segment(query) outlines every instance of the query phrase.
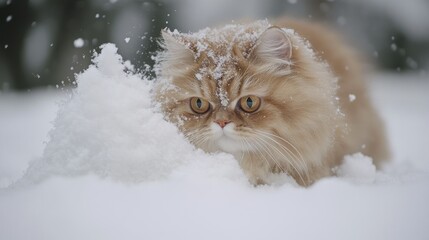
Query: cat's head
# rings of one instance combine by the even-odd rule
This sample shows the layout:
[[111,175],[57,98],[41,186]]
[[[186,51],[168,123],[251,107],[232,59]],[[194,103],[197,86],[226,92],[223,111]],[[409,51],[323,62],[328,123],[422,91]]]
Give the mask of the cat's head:
[[335,100],[336,82],[326,65],[316,60],[314,54],[301,38],[292,31],[258,23],[247,25],[233,25],[218,29],[206,29],[194,34],[185,34],[167,31],[163,31],[163,51],[160,56],[155,95],[169,121],[174,122],[193,144],[207,151],[223,151],[235,154],[251,153],[268,155],[289,150],[294,154],[313,148],[332,137],[337,107]]

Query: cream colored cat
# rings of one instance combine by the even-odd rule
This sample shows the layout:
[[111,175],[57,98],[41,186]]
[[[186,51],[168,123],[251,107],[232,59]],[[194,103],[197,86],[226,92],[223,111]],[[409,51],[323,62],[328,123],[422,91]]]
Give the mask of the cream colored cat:
[[189,140],[197,147],[209,152],[223,151],[233,154],[253,185],[269,183],[268,176],[272,173],[284,172],[292,176],[300,185],[307,186],[319,179],[333,174],[332,168],[339,164],[345,154],[361,152],[372,157],[377,167],[389,156],[382,123],[372,105],[362,76],[364,72],[353,53],[329,30],[319,25],[297,21],[281,20],[271,25],[267,20],[241,25],[230,25],[214,29],[205,29],[193,34],[163,31],[163,51],[159,56],[156,84],[154,94],[168,120],[176,124]]

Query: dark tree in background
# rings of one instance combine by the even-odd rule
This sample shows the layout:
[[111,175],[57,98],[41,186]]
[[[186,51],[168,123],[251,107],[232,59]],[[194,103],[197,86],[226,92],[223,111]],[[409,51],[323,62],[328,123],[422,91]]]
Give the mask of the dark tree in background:
[[29,6],[29,0],[15,1],[12,5],[9,1],[7,5],[0,8],[0,15],[1,19],[0,24],[0,48],[1,64],[9,69],[13,83],[5,82],[3,74],[0,77],[0,88],[10,86],[17,89],[24,89],[32,87],[31,81],[28,81],[22,64],[23,52],[22,46],[27,32],[31,25],[32,19],[34,19],[34,15]]
[[[156,41],[163,27],[177,28],[182,31],[189,31],[185,18],[190,14],[198,13],[201,9],[194,9],[191,1],[128,0],[0,0],[0,90],[25,90],[41,86],[71,85],[75,74],[79,73],[89,65],[94,50],[104,43],[111,42],[117,44],[120,53],[125,59],[130,60],[138,69],[153,64],[150,55],[158,49]],[[418,40],[411,38],[388,16],[366,4],[358,4],[352,1],[325,0],[303,1],[268,0],[259,2],[261,9],[258,18],[282,16],[286,15],[325,22],[336,27],[346,35],[359,49],[366,49],[367,53],[381,69],[395,71],[426,71],[421,67],[429,64],[428,51],[429,47],[428,38]],[[229,6],[222,8],[218,19],[212,20],[220,20],[225,12],[232,14],[238,13],[233,2]],[[177,8],[187,12],[179,18],[175,13]],[[243,15],[231,16],[240,19]]]
[[[120,53],[139,67],[143,67],[144,64],[153,64],[149,55],[157,50],[156,40],[159,36],[160,30],[166,26],[167,16],[167,9],[165,4],[159,1],[98,1],[76,0],[50,0],[42,1],[39,5],[28,0],[0,1],[0,65],[0,89],[6,89],[25,90],[41,86],[70,85],[76,73],[81,72],[90,62],[93,50],[98,48],[101,44],[115,41],[112,31],[112,26],[117,19],[125,14],[121,13],[124,8],[135,9],[142,15],[134,19],[131,27],[136,29],[143,28],[142,24],[145,23],[145,29],[140,36],[133,36],[131,31],[121,38],[131,37],[135,51],[122,53],[120,48]],[[47,49],[47,55],[41,67],[35,71],[26,69],[25,62],[38,57],[24,52],[29,51],[39,52],[40,44]],[[28,42],[32,31],[41,26],[50,30],[44,33],[49,41],[43,42]],[[73,42],[81,38],[84,44],[76,47]]]

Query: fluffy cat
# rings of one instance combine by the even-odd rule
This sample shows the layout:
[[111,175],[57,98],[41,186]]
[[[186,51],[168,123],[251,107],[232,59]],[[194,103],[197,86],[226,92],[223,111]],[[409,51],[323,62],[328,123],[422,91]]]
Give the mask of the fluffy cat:
[[233,154],[252,184],[269,184],[269,174],[285,172],[303,186],[307,186],[319,179],[333,174],[332,168],[340,164],[344,155],[361,152],[372,157],[377,168],[389,155],[382,123],[370,101],[362,75],[363,71],[354,54],[334,33],[317,24],[283,19],[272,24],[267,21],[259,21],[247,24],[228,25],[213,29],[208,28],[192,34],[187,34],[166,30],[162,32],[163,39],[161,43],[164,49],[158,56],[157,79],[154,92],[155,101],[159,102],[167,119],[175,124],[195,146],[209,152],[223,151]]

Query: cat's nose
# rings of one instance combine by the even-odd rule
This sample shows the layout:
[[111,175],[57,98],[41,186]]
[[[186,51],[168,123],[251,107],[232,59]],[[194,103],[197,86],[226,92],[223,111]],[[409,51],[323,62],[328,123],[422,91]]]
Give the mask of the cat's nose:
[[221,128],[224,128],[227,124],[231,122],[231,121],[223,119],[219,120],[215,120],[214,122],[218,124]]

